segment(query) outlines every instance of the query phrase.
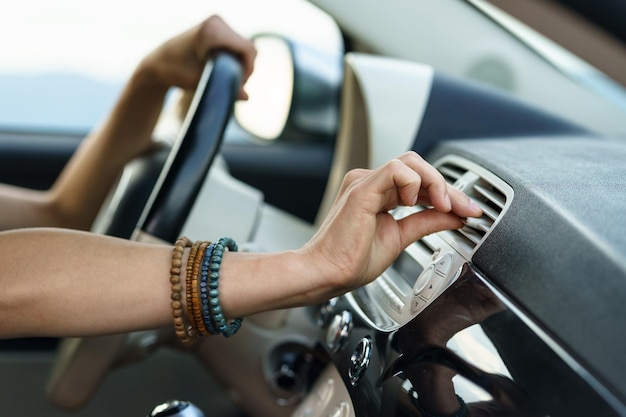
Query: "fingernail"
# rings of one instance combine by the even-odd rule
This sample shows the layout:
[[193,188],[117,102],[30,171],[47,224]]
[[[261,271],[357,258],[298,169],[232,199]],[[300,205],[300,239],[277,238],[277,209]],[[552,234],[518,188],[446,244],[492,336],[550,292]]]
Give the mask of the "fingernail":
[[470,199],[469,200],[469,206],[474,210],[472,211],[481,212],[482,214],[482,209],[474,200]]
[[452,206],[451,200],[449,195],[447,193],[445,196],[445,200],[446,208],[449,210],[451,210]]

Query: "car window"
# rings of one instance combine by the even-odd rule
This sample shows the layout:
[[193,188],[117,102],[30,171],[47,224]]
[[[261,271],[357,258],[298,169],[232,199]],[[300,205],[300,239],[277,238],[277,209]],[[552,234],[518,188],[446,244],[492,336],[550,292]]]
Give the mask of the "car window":
[[98,4],[73,0],[51,2],[44,0],[25,0],[13,3],[11,8],[0,15],[0,36],[3,40],[0,49],[0,129],[87,131],[99,122],[109,111],[138,60],[163,41],[195,24],[212,14],[218,13],[235,29],[246,36],[265,31],[278,31],[297,38],[306,38],[308,42],[322,48],[340,48],[341,37],[332,19],[304,0],[275,0],[259,2],[252,0],[215,1],[183,0],[174,3],[162,3],[145,0],[128,1],[114,0]]
[[[384,2],[373,0],[309,0],[331,14],[340,24],[352,46],[360,51],[411,61],[431,66],[439,73],[494,86],[530,105],[567,120],[573,121],[585,128],[606,134],[623,136],[626,132],[626,109],[623,88],[598,71],[578,60],[518,21],[515,31],[494,13],[486,13],[486,9],[494,1],[478,0],[458,0],[440,1],[418,0],[409,1],[395,0]],[[520,3],[503,0],[497,3]],[[541,38],[541,51],[537,48]],[[517,19],[510,17],[509,22]],[[507,13],[498,13],[499,17]]]

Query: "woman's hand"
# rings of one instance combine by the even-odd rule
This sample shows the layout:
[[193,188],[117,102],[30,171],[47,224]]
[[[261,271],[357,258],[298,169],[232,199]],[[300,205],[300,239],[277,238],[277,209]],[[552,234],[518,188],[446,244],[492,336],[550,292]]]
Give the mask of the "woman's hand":
[[[374,171],[361,169],[351,171],[345,176],[340,192],[327,217],[318,232],[304,248],[314,260],[315,266],[328,281],[329,286],[343,292],[365,285],[380,275],[408,245],[426,235],[442,230],[462,227],[461,218],[479,216],[483,211],[464,194],[448,185],[438,171],[414,152],[407,152]],[[412,206],[417,204],[428,205],[433,207],[398,220],[388,212],[399,205]]]
[[[220,50],[229,51],[239,58],[243,67],[243,83],[247,80],[253,70],[256,49],[252,41],[241,36],[235,32],[218,16],[212,16],[194,27],[172,38],[164,43],[147,56],[139,67],[150,75],[151,80],[168,87],[175,86],[187,90],[192,90],[196,87],[207,59],[212,54]],[[247,99],[247,95],[242,88],[239,93],[239,99]]]

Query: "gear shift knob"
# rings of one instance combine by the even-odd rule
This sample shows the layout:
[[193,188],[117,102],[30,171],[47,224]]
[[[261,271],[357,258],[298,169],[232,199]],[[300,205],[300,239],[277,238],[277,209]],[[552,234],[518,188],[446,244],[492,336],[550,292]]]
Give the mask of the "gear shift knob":
[[189,401],[170,400],[158,405],[157,405],[147,417],[205,417],[204,413],[197,407]]

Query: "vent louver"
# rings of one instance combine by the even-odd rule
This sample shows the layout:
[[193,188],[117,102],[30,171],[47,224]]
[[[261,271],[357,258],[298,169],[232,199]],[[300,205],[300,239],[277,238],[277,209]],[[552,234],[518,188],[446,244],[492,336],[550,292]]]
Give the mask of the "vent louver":
[[513,195],[512,189],[498,177],[481,167],[471,162],[461,158],[451,156],[441,161],[435,165],[447,182],[465,193],[483,208],[483,216],[479,218],[468,218],[463,228],[445,233],[446,240],[469,260],[474,250],[485,238],[510,203]]

